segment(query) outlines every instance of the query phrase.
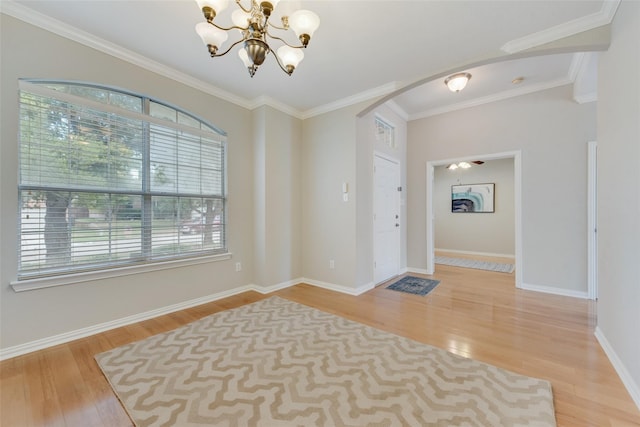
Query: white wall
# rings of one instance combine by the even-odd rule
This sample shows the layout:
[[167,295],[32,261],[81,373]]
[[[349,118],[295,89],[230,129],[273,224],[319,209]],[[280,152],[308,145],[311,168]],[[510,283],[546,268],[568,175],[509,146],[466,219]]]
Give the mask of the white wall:
[[[474,165],[468,169],[448,170],[445,165],[435,167],[434,192],[433,196],[434,210],[434,228],[435,248],[439,250],[447,250],[515,257],[514,164],[513,158],[490,160],[481,165]],[[476,213],[464,214],[451,212],[451,185],[475,183],[495,183],[495,213]]]
[[598,278],[599,291],[597,335],[636,403],[640,408],[640,334],[637,329],[640,322],[640,120],[640,84],[637,78],[640,74],[640,2],[622,0],[613,22],[611,47],[608,51],[601,54],[599,62],[598,105],[597,113],[598,135]]
[[408,202],[408,268],[425,269],[427,264],[426,237],[426,162],[455,158],[469,158],[481,155],[517,151],[521,151],[522,169],[522,240],[524,265],[520,266],[523,276],[523,287],[552,290],[571,295],[586,296],[586,164],[587,142],[595,138],[595,115],[596,107],[594,103],[579,105],[572,100],[572,90],[570,85],[415,121],[408,122],[407,174]]

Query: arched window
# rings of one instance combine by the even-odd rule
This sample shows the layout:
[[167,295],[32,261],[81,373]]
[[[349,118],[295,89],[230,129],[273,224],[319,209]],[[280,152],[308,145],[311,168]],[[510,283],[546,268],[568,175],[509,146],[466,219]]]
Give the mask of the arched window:
[[19,237],[19,257],[18,280],[213,254],[226,253],[225,224],[226,137],[224,133],[190,113],[152,98],[98,85],[34,80],[20,82]]

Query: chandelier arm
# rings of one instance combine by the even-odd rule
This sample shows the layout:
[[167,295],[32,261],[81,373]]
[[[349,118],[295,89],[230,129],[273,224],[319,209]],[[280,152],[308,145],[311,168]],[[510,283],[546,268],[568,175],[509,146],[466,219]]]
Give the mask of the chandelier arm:
[[280,41],[286,45],[292,48],[300,49],[304,49],[306,47],[303,45],[295,46],[288,43],[287,41],[280,37],[274,36],[267,31],[265,31],[265,34],[271,38],[275,40],[279,40]]
[[226,55],[229,52],[236,46],[240,43],[247,40],[244,38],[241,39],[235,42],[227,49],[222,53],[218,54],[218,53],[211,55],[211,57],[218,57]]
[[238,29],[239,30],[244,31],[248,30],[249,26],[246,27],[232,26],[228,28],[220,26],[213,22],[207,22],[211,25],[212,25],[217,28],[224,31],[229,31],[234,29]]
[[288,71],[287,70],[282,64],[278,56],[275,52],[273,52],[273,56],[274,56],[278,65],[286,74],[290,76],[292,73]]
[[247,9],[242,5],[241,0],[235,0],[236,3],[238,7],[244,11],[246,13],[250,13],[252,9],[252,8]]
[[290,29],[287,27],[281,27],[274,24],[268,21],[268,26],[273,28],[275,29],[282,30],[286,31]]

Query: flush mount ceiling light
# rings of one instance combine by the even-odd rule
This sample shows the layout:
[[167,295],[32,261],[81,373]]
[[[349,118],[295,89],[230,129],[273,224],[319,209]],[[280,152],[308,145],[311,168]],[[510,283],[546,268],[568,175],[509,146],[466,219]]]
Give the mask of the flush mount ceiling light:
[[464,161],[457,163],[453,163],[446,166],[447,169],[451,170],[455,170],[459,168],[463,169],[467,169],[472,167],[472,163],[477,165],[481,165],[484,164],[484,161],[471,161],[471,163]]
[[450,91],[454,92],[458,92],[462,90],[470,79],[472,77],[470,73],[458,73],[450,76],[445,79],[444,83],[446,84]]
[[[196,0],[206,20],[196,25],[196,31],[207,47],[211,57],[223,56],[229,52],[236,46],[242,43],[242,48],[238,50],[239,56],[247,68],[252,78],[258,68],[273,49],[268,42],[278,41],[282,44],[274,55],[279,66],[286,74],[291,75],[304,56],[302,49],[306,48],[311,38],[319,25],[319,18],[315,13],[305,10],[297,10],[289,16],[281,16],[282,26],[275,25],[268,20],[280,0],[250,0],[250,6],[246,7],[242,4],[242,0],[235,0],[236,9],[231,13],[231,20],[234,26],[228,27],[219,26],[214,20],[220,12],[227,8],[229,0]],[[285,36],[290,30],[294,31],[301,45],[291,45],[280,36]],[[225,50],[218,54],[224,42],[228,39],[229,33],[240,35],[240,39],[234,42]]]
[[451,164],[447,166],[447,169],[451,170],[455,170],[459,168],[466,169],[470,168],[471,166],[471,164],[467,162],[460,162],[456,164]]

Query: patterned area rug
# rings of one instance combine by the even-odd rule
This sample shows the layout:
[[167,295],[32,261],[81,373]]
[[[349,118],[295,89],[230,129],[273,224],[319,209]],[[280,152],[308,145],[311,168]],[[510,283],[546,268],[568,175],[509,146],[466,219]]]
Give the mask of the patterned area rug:
[[386,287],[389,289],[424,296],[436,287],[441,282],[438,280],[428,279],[411,276],[407,276]]
[[509,263],[500,263],[459,258],[455,258],[440,256],[435,256],[434,260],[436,264],[440,264],[459,267],[471,268],[506,273],[512,273],[514,270],[514,265]]
[[549,382],[520,375],[385,332],[275,296],[262,301],[214,314],[177,329],[97,355],[96,360],[136,426],[440,426],[555,426],[555,420],[551,388]]

